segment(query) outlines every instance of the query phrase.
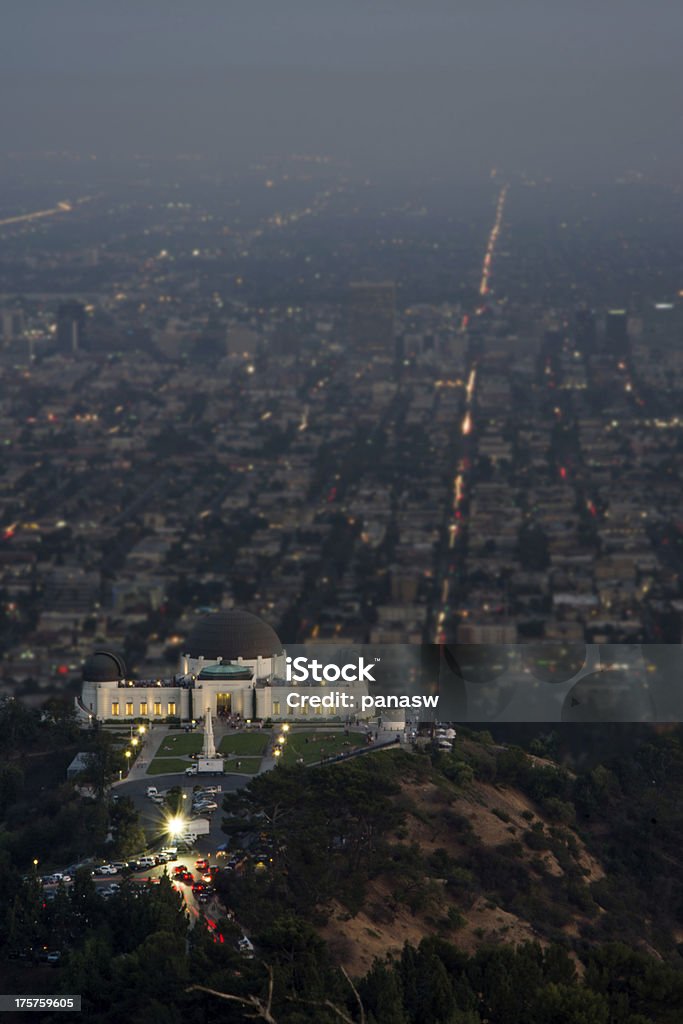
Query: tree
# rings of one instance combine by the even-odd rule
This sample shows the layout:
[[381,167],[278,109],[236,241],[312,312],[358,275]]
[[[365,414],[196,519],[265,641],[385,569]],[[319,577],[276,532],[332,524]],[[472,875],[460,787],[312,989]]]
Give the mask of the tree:
[[2,814],[15,802],[23,787],[24,777],[23,771],[17,764],[6,762],[0,765],[0,814]]
[[83,779],[92,786],[98,801],[102,801],[111,783],[115,768],[115,758],[112,739],[106,732],[99,732],[96,737],[94,750],[89,753],[87,766],[83,774]]
[[77,739],[80,731],[73,702],[67,698],[51,697],[42,705],[41,714],[43,722],[48,724],[55,737],[59,740],[73,741]]
[[537,992],[532,1003],[528,1020],[534,1024],[546,1024],[551,1021],[555,1024],[609,1024],[610,1018],[609,1005],[605,997],[586,988],[551,983]]
[[362,981],[359,988],[364,1003],[368,1011],[368,1021],[372,1024],[409,1024],[409,1019],[404,1009],[401,982],[399,974],[394,968],[376,959],[371,969]]
[[83,866],[75,872],[73,883],[70,894],[73,910],[80,927],[87,927],[92,924],[98,915],[102,899],[99,896],[89,868]]
[[115,837],[115,855],[125,858],[133,854],[136,850],[143,849],[146,843],[145,833],[139,821],[139,815],[134,805],[130,799],[124,797],[112,806],[111,819]]

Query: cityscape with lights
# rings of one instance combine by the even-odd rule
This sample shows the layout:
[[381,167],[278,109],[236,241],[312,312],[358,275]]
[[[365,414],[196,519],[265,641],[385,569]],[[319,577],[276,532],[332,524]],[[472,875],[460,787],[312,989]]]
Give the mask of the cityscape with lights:
[[683,1017],[683,215],[680,124],[682,7],[659,3],[374,3],[97,3],[5,0],[0,41],[3,106],[0,164],[0,1012],[49,1024],[243,1024],[681,1024]]

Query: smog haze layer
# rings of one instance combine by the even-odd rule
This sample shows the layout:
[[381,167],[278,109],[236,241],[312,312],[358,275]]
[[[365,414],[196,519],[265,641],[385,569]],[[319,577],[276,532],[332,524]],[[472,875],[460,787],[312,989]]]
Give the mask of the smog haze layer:
[[670,3],[605,0],[597,5],[519,0],[514,3],[430,0],[418,6],[399,0],[368,5],[352,0],[342,5],[295,0],[290,3],[202,0],[190,7],[173,0],[108,5],[69,0],[56,4],[41,0],[28,5],[11,0],[4,5],[0,60],[4,112],[1,149],[5,152],[77,151],[117,160],[139,154],[162,159],[180,153],[196,153],[235,165],[280,153],[304,151],[346,159],[385,180],[473,179],[497,166],[507,174],[520,172],[569,180],[605,180],[630,171],[670,183],[679,164],[680,132],[678,41],[683,27],[683,10]]

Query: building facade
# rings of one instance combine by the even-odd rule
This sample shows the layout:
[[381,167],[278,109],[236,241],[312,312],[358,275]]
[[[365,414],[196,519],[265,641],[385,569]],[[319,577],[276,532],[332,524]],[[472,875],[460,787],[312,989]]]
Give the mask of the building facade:
[[210,614],[199,621],[185,642],[178,673],[170,680],[133,680],[128,678],[123,660],[112,652],[96,651],[84,663],[82,695],[75,703],[82,719],[103,721],[144,719],[162,721],[170,717],[186,722],[203,718],[208,710],[217,719],[238,715],[244,720],[287,719],[312,719],[358,717],[362,698],[368,691],[365,682],[340,682],[333,685],[334,692],[347,691],[354,699],[354,709],[332,708],[299,700],[291,707],[287,699],[293,691],[312,696],[329,697],[331,687],[317,684],[295,686],[286,682],[286,653],[275,631],[265,622],[249,612],[232,609]]

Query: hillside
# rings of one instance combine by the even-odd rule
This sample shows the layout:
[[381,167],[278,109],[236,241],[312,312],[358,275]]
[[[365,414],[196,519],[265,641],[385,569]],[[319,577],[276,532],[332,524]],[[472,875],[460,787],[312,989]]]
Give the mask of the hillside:
[[[279,776],[280,819],[271,828],[282,847],[268,889],[312,921],[338,961],[357,976],[367,971],[375,958],[398,953],[406,941],[415,945],[426,936],[438,936],[469,953],[489,943],[561,943],[579,966],[583,952],[595,942],[623,941],[635,950],[679,964],[683,914],[681,801],[683,797],[683,755],[677,737],[659,736],[611,762],[576,776],[547,757],[532,756],[517,748],[494,743],[487,734],[459,736],[454,753],[387,751],[331,768]],[[275,799],[263,783],[242,799],[271,819]],[[243,885],[235,885],[228,897],[241,903]]]
[[[481,943],[539,941],[544,944],[553,930],[535,920],[533,914],[504,908],[505,896],[494,887],[486,891],[486,878],[477,877],[470,866],[479,856],[473,853],[478,846],[496,856],[506,857],[538,884],[543,877],[581,882],[586,887],[606,876],[601,862],[589,852],[575,829],[558,830],[533,801],[517,788],[473,780],[463,788],[431,771],[421,781],[404,781],[397,801],[407,814],[392,846],[394,858],[421,860],[429,886],[406,885],[390,875],[378,877],[369,885],[364,908],[353,917],[338,903],[332,907],[330,921],[319,931],[341,963],[352,973],[362,974],[370,968],[375,957],[399,953],[405,941],[415,945],[428,935],[448,936],[459,948],[472,953]],[[566,922],[558,927],[566,936],[578,936],[589,918],[568,901]],[[555,849],[533,850],[523,838],[545,835]],[[452,869],[459,862],[468,864],[468,868]],[[465,753],[473,744],[465,742],[462,749]]]

